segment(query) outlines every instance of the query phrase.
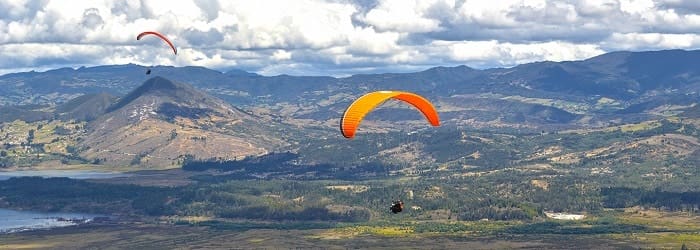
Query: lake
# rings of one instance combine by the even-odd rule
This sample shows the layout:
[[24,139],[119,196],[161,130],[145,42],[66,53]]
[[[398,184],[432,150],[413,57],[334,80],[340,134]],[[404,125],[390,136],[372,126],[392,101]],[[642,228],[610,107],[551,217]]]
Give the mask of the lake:
[[90,170],[27,170],[25,171],[12,171],[0,172],[0,181],[9,179],[13,177],[38,176],[47,178],[56,177],[65,177],[75,179],[101,179],[130,176],[128,174],[117,172],[94,171]]
[[70,226],[88,222],[97,217],[104,217],[104,216],[92,214],[70,213],[50,213],[4,209],[0,209],[0,234],[17,232],[40,229],[45,229]]
[[[102,215],[75,213],[51,213],[28,211],[20,211],[0,208],[0,234],[40,229],[46,229],[76,225],[82,223],[89,222],[96,217],[106,217]],[[0,172],[0,181],[9,179],[13,177],[37,176],[46,178],[57,177],[65,177],[75,179],[102,179],[129,176],[129,174],[114,172],[95,171],[85,170],[28,170],[26,171],[14,171]]]

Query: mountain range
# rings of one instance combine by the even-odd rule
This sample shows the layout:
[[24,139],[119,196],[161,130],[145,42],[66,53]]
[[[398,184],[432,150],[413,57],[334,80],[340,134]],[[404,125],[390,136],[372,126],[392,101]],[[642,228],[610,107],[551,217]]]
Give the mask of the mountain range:
[[[187,157],[233,159],[284,149],[296,151],[304,137],[318,139],[336,135],[338,120],[345,108],[356,98],[370,91],[385,90],[411,91],[424,96],[436,104],[444,127],[480,129],[511,129],[534,132],[593,129],[678,116],[691,118],[697,116],[700,90],[700,51],[667,50],[643,52],[612,52],[581,61],[529,63],[510,68],[476,69],[465,66],[431,68],[420,72],[355,75],[341,78],[325,76],[265,76],[238,70],[221,72],[201,67],[180,67],[158,66],[152,69],[152,75],[145,75],[145,67],[132,64],[59,69],[42,72],[16,73],[0,76],[0,122],[7,123],[19,120],[26,122],[49,121],[79,122],[69,144],[75,157],[111,164],[178,165]],[[389,101],[366,117],[358,133],[420,131],[424,122],[420,114],[401,102]],[[45,140],[61,142],[64,136]]]
[[[231,160],[248,156],[265,154],[272,150],[288,144],[284,139],[283,133],[268,119],[250,114],[219,99],[202,92],[187,84],[171,81],[162,77],[157,76],[147,80],[140,86],[120,98],[104,93],[83,95],[56,106],[46,105],[28,105],[6,109],[17,115],[12,118],[30,122],[25,126],[31,126],[29,134],[41,134],[53,138],[47,143],[40,143],[47,138],[32,138],[18,144],[31,146],[28,151],[52,154],[58,152],[47,150],[54,143],[61,142],[61,136],[72,135],[77,139],[68,143],[72,149],[67,151],[76,157],[90,160],[94,163],[113,165],[169,166],[181,164],[185,158],[190,157],[207,159],[216,158],[223,160]],[[67,132],[66,125],[61,122],[69,123],[78,121],[82,122],[81,129]],[[49,131],[42,133],[47,121],[62,123],[52,128],[48,126]],[[8,130],[13,130],[17,127],[8,126]],[[24,112],[22,108],[35,110]],[[31,119],[23,119],[31,115]],[[14,143],[5,142],[10,146]]]
[[[529,63],[510,68],[501,68],[478,70],[464,66],[432,68],[421,72],[356,75],[342,78],[315,76],[265,76],[238,70],[221,72],[201,67],[154,67],[153,73],[177,82],[184,82],[237,106],[290,118],[309,119],[325,121],[336,118],[353,99],[369,91],[393,89],[416,92],[432,100],[444,115],[488,125],[499,119],[516,123],[600,125],[600,120],[606,120],[605,114],[614,114],[622,119],[638,119],[640,114],[651,115],[649,111],[668,105],[691,105],[700,93],[700,51],[667,50],[643,52],[613,52],[580,61]],[[147,79],[144,66],[129,64],[72,69],[66,68],[41,72],[16,73],[0,76],[0,103],[5,105],[58,104],[85,94],[105,93],[115,96],[123,96]],[[397,115],[387,119],[399,119],[405,115],[401,112],[388,112]]]

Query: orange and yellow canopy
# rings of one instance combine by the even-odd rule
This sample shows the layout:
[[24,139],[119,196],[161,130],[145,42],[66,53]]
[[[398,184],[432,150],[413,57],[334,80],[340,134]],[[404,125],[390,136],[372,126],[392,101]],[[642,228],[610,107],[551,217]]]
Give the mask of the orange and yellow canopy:
[[356,130],[363,118],[377,106],[389,99],[395,99],[403,101],[417,108],[433,126],[439,126],[439,120],[437,112],[433,105],[426,99],[416,94],[402,91],[377,91],[366,94],[354,101],[346,110],[340,122],[340,129],[344,137],[349,138],[353,138]]

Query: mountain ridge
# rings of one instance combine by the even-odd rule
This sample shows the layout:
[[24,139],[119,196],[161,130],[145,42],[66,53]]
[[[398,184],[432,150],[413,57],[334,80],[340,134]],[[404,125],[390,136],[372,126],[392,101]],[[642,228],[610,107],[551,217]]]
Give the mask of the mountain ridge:
[[[659,115],[649,110],[658,110],[667,100],[684,99],[696,100],[700,95],[700,67],[693,67],[700,58],[700,51],[665,50],[661,51],[633,52],[624,51],[607,53],[583,60],[558,62],[544,61],[524,64],[509,68],[477,69],[462,65],[453,67],[435,67],[413,73],[360,74],[340,78],[328,76],[292,76],[288,75],[266,76],[234,69],[223,72],[195,66],[182,67],[162,66],[153,67],[153,76],[166,76],[176,82],[187,82],[196,88],[256,115],[265,114],[276,117],[284,117],[294,123],[322,125],[338,117],[352,100],[370,91],[397,89],[417,93],[435,102],[439,111],[454,119],[477,119],[479,126],[501,126],[505,122],[519,127],[518,121],[525,121],[527,126],[552,126],[557,124],[571,126],[595,126],[605,117],[612,115],[620,116],[620,122],[638,120],[642,115],[651,118]],[[0,103],[23,104],[52,104],[64,102],[82,94],[104,92],[124,97],[145,80],[144,67],[130,64],[73,69],[66,68],[40,73],[27,73],[26,78],[16,74],[0,76],[0,86],[18,88],[4,88],[4,94],[0,94]],[[532,111],[520,110],[517,105],[529,106]],[[502,114],[523,113],[512,118]],[[478,110],[464,103],[475,103]],[[445,124],[456,124],[460,120],[453,120]],[[550,108],[551,112],[534,112]],[[633,108],[644,104],[644,109]],[[311,118],[311,123],[302,121]],[[369,115],[368,120],[377,118]]]
[[[151,78],[109,107],[106,112],[87,124],[89,129],[84,139],[79,144],[81,158],[96,159],[107,165],[133,165],[160,166],[177,165],[188,155],[197,158],[205,159],[214,158],[233,159],[240,157],[265,154],[270,150],[285,144],[282,140],[273,137],[277,132],[269,130],[264,123],[269,122],[240,111],[221,100],[199,91],[187,84],[171,81],[163,77],[158,76]],[[268,137],[256,136],[260,134],[268,134]],[[249,134],[245,131],[256,131]]]
[[[400,88],[415,91],[436,92],[440,94],[459,94],[488,91],[517,91],[533,96],[544,93],[566,95],[598,95],[627,100],[635,99],[654,89],[689,87],[697,91],[700,87],[697,83],[700,74],[694,62],[700,60],[700,51],[672,50],[633,52],[624,51],[612,52],[583,60],[558,62],[546,61],[523,64],[509,68],[474,69],[464,65],[452,67],[439,66],[416,72],[404,73],[360,74],[339,78],[328,76],[292,76],[288,75],[266,76],[234,69],[222,72],[197,66],[178,67],[166,66],[152,67],[155,75],[166,75],[173,80],[191,83],[195,86],[220,95],[215,89],[222,88],[248,94],[245,101],[250,102],[252,97],[272,94],[281,100],[289,100],[291,95],[297,96],[305,91],[324,91],[330,86],[342,89],[353,87],[376,89]],[[127,64],[123,65],[109,65],[75,69],[64,68],[42,72],[14,73],[0,76],[0,86],[7,85],[11,82],[22,82],[26,92],[39,94],[44,93],[107,92],[114,95],[122,95],[144,79],[144,66]],[[107,79],[111,84],[88,81],[84,78]],[[40,103],[47,101],[30,99],[25,102]],[[38,89],[38,81],[45,89]],[[60,90],[54,86],[64,86]],[[416,86],[415,82],[423,83]]]

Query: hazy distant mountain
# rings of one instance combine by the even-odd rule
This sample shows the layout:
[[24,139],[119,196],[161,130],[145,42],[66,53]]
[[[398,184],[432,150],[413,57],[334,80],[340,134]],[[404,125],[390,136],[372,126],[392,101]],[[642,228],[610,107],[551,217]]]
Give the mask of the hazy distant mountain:
[[100,93],[98,94],[87,94],[73,99],[60,105],[56,106],[55,113],[57,118],[64,120],[68,120],[72,119],[82,121],[87,121],[92,120],[105,113],[108,107],[109,107],[118,99],[114,96],[106,93]]
[[260,77],[262,76],[255,73],[251,73],[246,71],[234,69],[226,72],[225,75],[233,77],[241,76],[246,77]]
[[231,81],[223,73],[201,67],[185,67],[179,68],[163,66],[152,67],[152,75],[145,75],[147,67],[131,64],[125,65],[113,65],[74,69],[70,68],[64,68],[42,72],[36,72],[16,73],[0,76],[0,87],[5,90],[0,93],[0,104],[10,105],[38,103],[62,103],[83,94],[108,93],[117,96],[124,95],[152,76],[167,76],[171,79],[176,79],[183,82],[190,82],[198,86],[205,86],[210,83],[214,86]]
[[[479,70],[465,66],[432,68],[421,72],[404,73],[365,74],[342,78],[315,76],[265,76],[234,69],[225,73],[201,67],[153,67],[152,75],[145,75],[145,67],[132,64],[75,69],[60,69],[44,72],[19,73],[0,76],[0,102],[9,105],[62,103],[83,94],[104,92],[121,97],[151,76],[166,76],[174,81],[187,83],[229,103],[273,117],[283,117],[287,119],[311,119],[323,124],[337,118],[352,100],[370,91],[393,89],[416,92],[434,101],[445,118],[455,118],[448,125],[471,119],[480,126],[490,126],[524,122],[534,126],[544,124],[564,124],[595,125],[613,114],[623,121],[655,116],[670,102],[681,100],[680,105],[696,103],[700,95],[700,51],[668,50],[647,52],[612,52],[581,61],[528,63],[514,67]],[[420,119],[420,116],[404,116],[405,112],[393,113],[391,120]],[[379,117],[370,115],[370,121]],[[398,105],[399,110],[408,108]]]
[[698,69],[700,56],[700,51],[666,50],[668,51],[638,52],[615,52],[602,55],[582,61],[564,62],[559,63],[551,62],[540,62],[521,65],[509,70],[501,70],[495,71],[503,74],[497,77],[495,81],[515,83],[524,87],[537,90],[570,95],[587,96],[597,95],[616,99],[629,100],[646,95],[651,91],[671,90],[696,92],[700,87],[700,73]]
[[[199,88],[206,89],[221,88],[249,93],[249,97],[272,95],[272,99],[287,100],[304,92],[334,89],[353,90],[398,89],[444,95],[486,92],[521,93],[525,95],[541,95],[546,93],[580,98],[595,95],[627,100],[642,96],[653,90],[691,90],[696,93],[699,87],[700,69],[700,51],[667,50],[647,52],[612,52],[581,61],[531,63],[509,68],[478,70],[464,66],[452,67],[438,67],[415,73],[395,73],[356,75],[344,78],[296,76],[283,75],[267,77],[239,70],[231,70],[225,73],[200,67],[154,67],[152,74],[165,76],[176,81],[188,82]],[[30,95],[34,93],[94,93],[99,91],[124,94],[150,76],[145,75],[145,67],[130,64],[76,69],[65,68],[38,73],[34,72],[9,74],[0,77],[0,86],[16,86],[25,91],[10,91],[3,96],[9,99],[13,95]],[[31,100],[38,103],[42,100]]]
[[11,122],[15,120],[21,120],[27,122],[31,122],[43,120],[49,120],[54,118],[64,120],[69,120],[86,121],[94,119],[104,113],[107,108],[116,100],[117,97],[104,93],[98,94],[88,94],[77,97],[59,105],[54,106],[46,105],[37,105],[31,104],[27,105],[7,106],[0,106],[0,122]]
[[36,121],[49,119],[53,117],[52,113],[44,110],[47,107],[44,105],[18,105],[16,106],[4,106],[0,107],[0,123],[5,122],[11,122],[16,120],[20,120],[28,122],[32,122]]

